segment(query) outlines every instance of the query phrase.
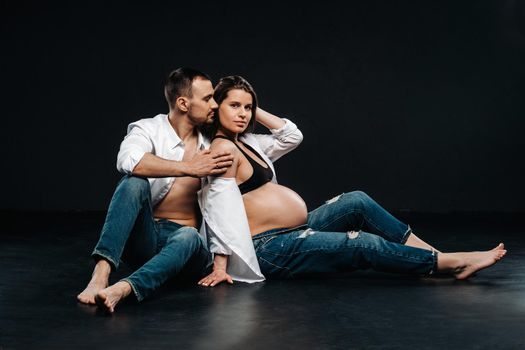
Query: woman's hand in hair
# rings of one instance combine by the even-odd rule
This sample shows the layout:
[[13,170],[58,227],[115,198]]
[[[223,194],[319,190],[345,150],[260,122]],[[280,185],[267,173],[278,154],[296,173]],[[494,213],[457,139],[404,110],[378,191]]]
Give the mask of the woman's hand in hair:
[[265,111],[258,107],[256,111],[256,121],[263,125],[269,129],[279,129],[284,126],[286,122],[281,118]]

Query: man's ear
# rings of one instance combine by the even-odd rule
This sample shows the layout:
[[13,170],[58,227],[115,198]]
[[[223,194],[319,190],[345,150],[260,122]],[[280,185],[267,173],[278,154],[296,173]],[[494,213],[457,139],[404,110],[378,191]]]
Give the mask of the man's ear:
[[183,112],[188,112],[190,103],[188,98],[184,97],[181,96],[176,99],[175,103],[179,110],[180,110]]

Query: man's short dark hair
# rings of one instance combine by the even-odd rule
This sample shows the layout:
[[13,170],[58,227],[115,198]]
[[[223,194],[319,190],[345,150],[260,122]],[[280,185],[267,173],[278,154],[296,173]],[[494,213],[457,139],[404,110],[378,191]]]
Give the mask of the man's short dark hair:
[[191,68],[185,67],[181,67],[171,72],[167,77],[165,85],[165,97],[171,109],[174,106],[176,99],[182,96],[192,97],[192,84],[195,79],[198,78],[211,81],[211,78],[206,74],[200,71]]

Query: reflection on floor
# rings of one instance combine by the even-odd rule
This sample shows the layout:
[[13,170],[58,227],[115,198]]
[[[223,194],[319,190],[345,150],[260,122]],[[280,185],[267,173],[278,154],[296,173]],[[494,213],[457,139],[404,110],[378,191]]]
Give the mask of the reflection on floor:
[[[503,241],[510,252],[502,262],[466,281],[457,281],[445,277],[419,278],[365,271],[327,278],[269,282],[253,285],[239,283],[207,289],[191,284],[177,282],[168,284],[152,297],[140,304],[130,301],[119,304],[114,316],[101,315],[94,307],[77,304],[75,297],[88,280],[93,266],[89,254],[98,237],[103,218],[98,214],[69,213],[65,215],[2,213],[3,228],[0,235],[0,349],[56,348],[81,349],[98,347],[136,349],[347,349],[352,348],[431,349],[525,348],[525,231],[518,218],[471,216],[416,216],[404,215],[417,234],[444,251],[480,250],[488,249]],[[113,276],[114,281],[129,272],[124,269]]]

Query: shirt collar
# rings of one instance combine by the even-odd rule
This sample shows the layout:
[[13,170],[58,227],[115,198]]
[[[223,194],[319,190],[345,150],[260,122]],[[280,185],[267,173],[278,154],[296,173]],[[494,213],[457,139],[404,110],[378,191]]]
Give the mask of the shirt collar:
[[[169,115],[165,115],[164,120],[165,127],[168,133],[168,138],[167,142],[171,150],[181,145],[183,142],[176,132],[172,126],[169,121]],[[205,149],[209,147],[209,141],[202,135],[200,131],[198,131],[198,149],[200,150]]]
[[198,129],[198,149],[200,150],[209,148],[210,144],[207,138],[202,135],[202,134]]

